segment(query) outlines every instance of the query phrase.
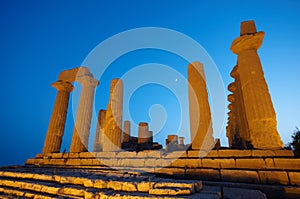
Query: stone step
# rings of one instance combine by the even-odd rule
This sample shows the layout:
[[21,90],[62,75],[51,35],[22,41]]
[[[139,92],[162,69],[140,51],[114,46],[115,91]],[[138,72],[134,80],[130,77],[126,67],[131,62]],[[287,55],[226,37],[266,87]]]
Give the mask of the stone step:
[[[83,187],[71,185],[58,186],[57,184],[47,182],[35,181],[30,181],[21,179],[0,179],[0,194],[7,196],[16,196],[16,198],[21,198],[19,197],[28,198],[50,199],[57,198],[83,198],[87,199],[100,198],[126,199],[130,198],[135,199],[155,199],[153,198],[162,199],[202,199],[221,199],[220,195],[216,194],[208,193],[198,193],[191,195],[177,195],[178,192],[174,192],[170,191],[172,189],[166,189],[161,187],[150,190],[150,194],[146,193],[137,193],[139,192],[132,193],[101,189],[102,190],[94,189],[87,189]],[[186,188],[185,190],[189,192],[190,190]],[[188,194],[186,191],[184,194]]]
[[189,181],[178,183],[170,181],[170,182],[163,179],[155,178],[139,177],[130,179],[128,175],[127,178],[120,178],[116,176],[112,176],[110,179],[105,176],[101,176],[97,175],[97,179],[92,176],[81,177],[77,177],[75,173],[71,173],[71,172],[67,175],[53,175],[24,172],[1,171],[0,176],[10,178],[29,179],[36,180],[53,182],[61,184],[69,184],[80,185],[88,188],[107,189],[112,189],[117,191],[138,192],[148,192],[152,187],[156,188],[161,187],[168,187],[180,189],[179,190],[177,195],[181,193],[180,188],[189,189],[190,194],[194,193],[201,190],[202,186],[201,182]]

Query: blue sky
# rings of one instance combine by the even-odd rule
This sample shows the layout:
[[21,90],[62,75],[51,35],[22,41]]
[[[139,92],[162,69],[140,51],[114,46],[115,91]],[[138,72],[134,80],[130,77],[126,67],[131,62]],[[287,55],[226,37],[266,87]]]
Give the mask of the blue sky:
[[[80,66],[88,55],[99,43],[116,34],[133,28],[150,27],[161,27],[178,31],[192,38],[202,45],[214,61],[220,73],[225,87],[232,81],[229,74],[236,62],[236,56],[229,50],[232,40],[239,36],[239,26],[241,21],[252,19],[256,22],[257,29],[265,32],[265,39],[259,53],[275,109],[277,114],[278,128],[283,141],[287,143],[296,126],[300,127],[300,107],[299,103],[300,91],[298,78],[300,73],[300,22],[300,1],[253,1],[249,2],[233,1],[105,1],[8,1],[1,0],[0,5],[0,11],[1,75],[0,81],[1,91],[1,114],[0,165],[17,164],[23,164],[27,158],[32,157],[41,152],[56,94],[56,90],[49,85],[56,81],[59,73],[63,70]],[[105,108],[107,104],[110,79],[123,75],[125,71],[135,66],[150,63],[159,63],[173,67],[186,77],[186,61],[177,56],[167,52],[152,50],[142,50],[123,55],[112,64],[102,78],[96,93],[95,111]],[[165,109],[167,117],[166,125],[156,138],[159,142],[163,142],[167,134],[175,133],[178,123],[178,102],[173,94],[168,89],[157,85],[141,87],[133,94],[129,106],[133,122],[146,121],[151,121],[148,111],[153,104],[161,104]],[[70,105],[64,140],[62,148],[68,148],[73,130],[73,113]],[[222,144],[226,144],[225,130],[220,135]],[[158,105],[153,110],[162,113]]]

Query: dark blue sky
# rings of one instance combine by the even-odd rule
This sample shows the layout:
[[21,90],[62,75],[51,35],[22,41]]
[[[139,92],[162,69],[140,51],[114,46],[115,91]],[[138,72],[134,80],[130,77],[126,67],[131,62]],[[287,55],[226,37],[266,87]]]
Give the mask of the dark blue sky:
[[[239,36],[239,26],[241,21],[254,19],[258,30],[265,31],[265,39],[259,53],[277,115],[279,132],[285,144],[290,141],[290,137],[296,126],[300,127],[299,83],[300,65],[300,21],[300,1],[208,1],[129,1],[2,1],[0,3],[0,10],[1,76],[1,114],[0,165],[15,164],[23,164],[27,158],[32,157],[41,152],[56,94],[56,90],[49,85],[56,81],[59,73],[63,70],[80,66],[88,54],[102,41],[120,32],[134,28],[147,27],[161,27],[176,30],[192,38],[202,45],[209,54],[218,68],[223,80],[225,88],[232,81],[229,74],[236,61],[236,56],[229,50],[232,40]],[[124,74],[124,70],[139,65],[154,62],[172,66],[186,77],[186,62],[177,56],[169,53],[152,50],[145,50],[127,54],[116,60],[105,74],[97,91],[95,109],[105,108],[108,100],[109,80]],[[161,143],[167,134],[175,133],[178,123],[178,103],[171,92],[159,86],[148,87],[146,86],[135,92],[129,108],[134,122],[149,121],[148,109],[154,104],[160,104],[165,107],[168,115],[172,115],[167,122],[162,132],[155,138]],[[73,114],[69,113],[63,147],[68,148],[73,128]],[[227,143],[224,130],[220,136],[223,144]],[[168,114],[169,109],[176,111]],[[180,64],[183,68],[176,68]],[[121,64],[124,68],[119,70]]]

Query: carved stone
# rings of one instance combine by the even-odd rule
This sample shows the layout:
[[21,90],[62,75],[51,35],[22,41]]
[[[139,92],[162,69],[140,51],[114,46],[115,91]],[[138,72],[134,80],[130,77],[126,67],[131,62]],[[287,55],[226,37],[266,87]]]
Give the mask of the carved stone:
[[189,83],[188,87],[189,103],[190,121],[190,125],[191,141],[192,149],[203,150],[211,150],[214,146],[214,142],[212,126],[211,114],[208,99],[208,94],[206,88],[206,82],[203,65],[198,62],[193,62],[188,65],[188,83]]
[[130,140],[130,134],[131,136],[130,127],[130,121],[124,121],[124,126],[123,139],[123,143],[129,142]]
[[[236,101],[238,102],[235,106],[237,113],[232,114],[241,119],[245,116],[246,122],[237,121],[239,127],[246,128],[248,129],[246,130],[239,129],[240,132],[247,132],[248,135],[244,135],[240,133],[241,138],[247,141],[247,138],[254,148],[267,149],[278,149],[283,148],[283,144],[277,131],[277,124],[275,111],[271,99],[260,61],[257,51],[262,44],[264,32],[256,32],[254,21],[246,21],[241,23],[241,36],[237,38],[232,42],[231,49],[232,52],[238,55],[237,65],[232,73],[232,75],[235,79],[237,90],[234,94]],[[239,113],[246,113],[241,118]]]
[[44,144],[43,153],[56,153],[60,152],[60,149],[64,132],[65,125],[68,106],[70,93],[73,89],[73,87],[71,83],[62,81],[58,81],[50,85],[57,89],[58,91],[52,114],[48,128]]
[[107,108],[106,115],[104,132],[103,141],[103,151],[113,151],[120,150],[122,146],[122,121],[123,99],[123,81],[119,79],[114,79],[111,81],[110,94],[110,100]]
[[90,132],[90,127],[94,97],[94,92],[95,88],[98,84],[98,80],[97,80],[90,75],[88,76],[77,76],[76,81],[80,83],[81,83],[82,87],[80,99],[77,111],[74,129],[72,140],[70,148],[70,152],[83,152],[87,151]]
[[105,120],[106,114],[106,110],[100,110],[98,113],[98,120],[97,124],[95,137],[94,142],[94,147],[93,151],[96,152],[102,151],[103,141],[103,135]]

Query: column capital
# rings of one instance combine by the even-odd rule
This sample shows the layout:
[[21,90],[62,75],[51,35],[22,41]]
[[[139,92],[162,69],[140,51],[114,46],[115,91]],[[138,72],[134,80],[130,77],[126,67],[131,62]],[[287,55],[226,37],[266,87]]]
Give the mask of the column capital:
[[245,35],[244,35],[237,38],[233,41],[230,50],[235,54],[239,54],[244,51],[246,50],[255,49],[253,50],[258,50],[262,44],[262,43],[264,36],[264,32],[262,31],[259,32]]
[[55,82],[50,85],[59,91],[61,91],[72,92],[74,87],[73,86],[71,83],[59,80]]
[[98,80],[91,76],[79,76],[81,77],[77,77],[76,80],[78,82],[83,86],[89,86],[94,87],[98,86],[99,82]]

